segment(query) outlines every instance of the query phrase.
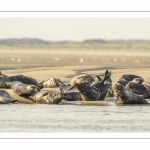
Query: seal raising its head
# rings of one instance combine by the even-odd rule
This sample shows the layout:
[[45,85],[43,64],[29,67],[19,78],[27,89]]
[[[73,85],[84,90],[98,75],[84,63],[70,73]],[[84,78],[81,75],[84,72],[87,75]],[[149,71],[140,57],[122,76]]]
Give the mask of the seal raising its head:
[[150,87],[146,85],[140,84],[138,84],[134,82],[130,81],[126,86],[126,90],[136,94],[139,95],[143,96],[145,98],[150,98]]
[[[74,87],[76,87],[79,91],[81,95],[83,101],[93,100],[97,100],[99,99],[101,94],[104,87],[104,81],[108,79],[110,77],[111,73],[110,71],[109,73],[107,69],[104,75],[104,78],[100,81],[99,81],[91,85],[90,82],[80,82],[80,79],[78,84],[78,79],[77,79],[75,84],[74,85],[71,89]],[[99,76],[96,77],[100,80],[99,77]]]
[[55,91],[40,91],[36,93],[35,93],[30,96],[29,95],[29,99],[36,103],[43,104],[59,104],[61,102],[62,98],[62,93]]
[[15,99],[9,95],[6,91],[2,90],[0,90],[0,104],[7,104],[12,103],[16,103],[18,100]]
[[149,104],[144,98],[136,94],[125,90],[125,86],[121,84],[116,84],[115,86],[115,90],[117,94],[117,100],[116,98],[115,103],[116,105],[129,104]]
[[15,93],[21,96],[30,95],[33,93],[35,93],[39,91],[40,90],[37,86],[33,85],[31,85],[25,84],[19,81],[14,81],[12,82],[6,82],[7,86],[9,86],[14,92]]

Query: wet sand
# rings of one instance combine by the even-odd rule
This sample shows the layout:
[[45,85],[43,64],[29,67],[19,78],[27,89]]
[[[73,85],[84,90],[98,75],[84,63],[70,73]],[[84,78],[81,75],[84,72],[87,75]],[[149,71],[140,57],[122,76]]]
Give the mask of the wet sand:
[[[70,79],[76,75],[81,74],[89,74],[93,75],[93,76],[97,74],[102,73],[107,69],[113,72],[111,76],[113,83],[117,80],[124,74],[135,74],[141,76],[146,80],[150,80],[150,53],[145,53],[139,52],[137,53],[133,52],[129,53],[123,52],[101,52],[93,51],[89,52],[81,51],[82,52],[76,51],[60,51],[62,52],[54,51],[32,51],[28,50],[24,51],[12,51],[6,50],[8,51],[0,51],[0,69],[4,75],[5,74],[9,76],[14,75],[21,74],[35,78],[39,82],[52,77],[58,78],[66,83],[70,81]],[[28,103],[32,104],[33,102],[27,99],[18,96],[10,89],[4,89],[12,96],[18,99],[20,103]],[[105,99],[108,101],[114,101],[115,97],[111,99]],[[51,88],[50,90],[60,90],[57,88]]]

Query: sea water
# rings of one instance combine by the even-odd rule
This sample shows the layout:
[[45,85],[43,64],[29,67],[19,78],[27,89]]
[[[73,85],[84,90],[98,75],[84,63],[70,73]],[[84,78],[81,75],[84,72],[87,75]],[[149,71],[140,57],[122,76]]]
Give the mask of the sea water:
[[0,132],[34,132],[32,133],[39,132],[49,133],[66,132],[64,133],[73,132],[93,132],[97,133],[114,132],[150,132],[150,116],[149,118],[150,110],[150,106],[95,106],[73,105],[56,105],[34,104],[11,104],[9,105],[0,105]]

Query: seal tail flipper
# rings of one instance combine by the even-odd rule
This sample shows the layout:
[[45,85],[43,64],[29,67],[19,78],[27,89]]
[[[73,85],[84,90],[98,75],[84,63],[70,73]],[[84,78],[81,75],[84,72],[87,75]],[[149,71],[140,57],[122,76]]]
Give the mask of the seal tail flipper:
[[95,76],[97,77],[99,81],[103,82],[108,79],[111,75],[111,71],[106,70],[104,74],[102,81],[99,76]]

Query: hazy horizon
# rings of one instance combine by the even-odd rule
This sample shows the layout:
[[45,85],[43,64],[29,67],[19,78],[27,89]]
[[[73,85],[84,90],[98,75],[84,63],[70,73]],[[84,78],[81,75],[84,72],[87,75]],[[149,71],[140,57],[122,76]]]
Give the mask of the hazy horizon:
[[23,38],[31,38],[42,39],[48,41],[81,41],[94,39],[115,40],[149,40],[150,38],[150,19],[148,18],[0,18],[0,39]]

